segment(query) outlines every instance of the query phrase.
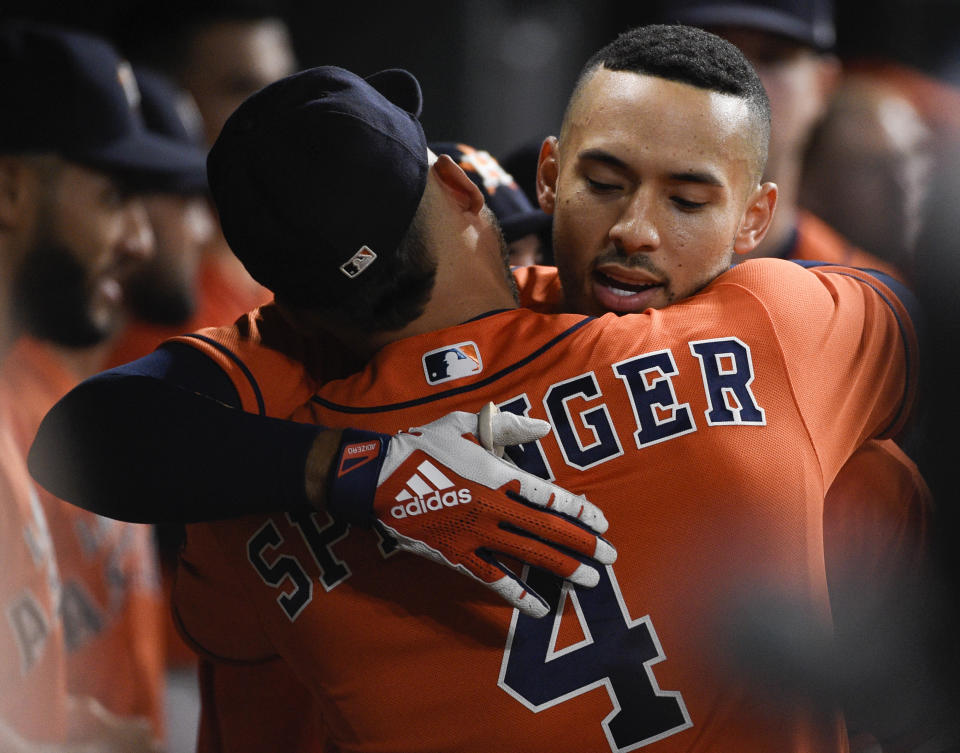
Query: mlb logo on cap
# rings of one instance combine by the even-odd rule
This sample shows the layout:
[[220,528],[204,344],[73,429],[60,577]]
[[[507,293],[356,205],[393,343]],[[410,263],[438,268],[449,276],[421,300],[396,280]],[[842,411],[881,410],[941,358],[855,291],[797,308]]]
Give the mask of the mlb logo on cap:
[[376,259],[376,255],[368,246],[364,245],[346,262],[340,266],[340,269],[347,277],[352,279],[358,276]]
[[443,347],[424,354],[422,359],[425,376],[428,384],[437,384],[480,373],[483,369],[482,360],[477,346],[474,342],[469,341]]

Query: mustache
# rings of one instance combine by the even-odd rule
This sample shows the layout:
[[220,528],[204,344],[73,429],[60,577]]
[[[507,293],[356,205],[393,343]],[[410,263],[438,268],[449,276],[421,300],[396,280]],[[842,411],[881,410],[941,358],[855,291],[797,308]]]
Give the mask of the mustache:
[[649,272],[659,279],[663,279],[667,276],[653,263],[648,254],[641,253],[629,254],[615,246],[603,251],[593,260],[593,269],[606,264],[615,264],[628,269],[639,269]]

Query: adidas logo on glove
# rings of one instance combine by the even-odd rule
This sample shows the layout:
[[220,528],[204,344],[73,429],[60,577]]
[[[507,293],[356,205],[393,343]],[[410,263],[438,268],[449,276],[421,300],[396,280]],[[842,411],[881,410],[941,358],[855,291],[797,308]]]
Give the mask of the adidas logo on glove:
[[400,519],[467,503],[472,502],[472,495],[469,489],[451,489],[454,485],[436,466],[428,461],[424,461],[417,468],[418,473],[414,473],[405,483],[405,487],[394,497],[399,504],[394,506],[389,510],[393,518]]

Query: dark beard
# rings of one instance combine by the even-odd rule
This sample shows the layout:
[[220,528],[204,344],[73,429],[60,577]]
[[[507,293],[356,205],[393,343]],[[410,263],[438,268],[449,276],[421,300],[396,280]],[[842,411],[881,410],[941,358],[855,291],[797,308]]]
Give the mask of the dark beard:
[[153,324],[168,326],[184,325],[194,313],[196,307],[195,294],[181,286],[170,283],[164,285],[150,268],[141,267],[125,284],[125,300],[128,310],[139,320]]
[[78,348],[89,347],[103,342],[112,334],[112,330],[98,325],[90,315],[86,270],[63,245],[52,241],[44,240],[36,245],[26,256],[16,273],[13,296],[14,310],[19,323],[30,335],[65,347]]
[[515,302],[519,303],[519,291],[516,280],[512,274],[510,262],[510,250],[496,216],[488,206],[484,206],[482,212],[485,214],[497,236],[505,277],[510,287],[511,293]]

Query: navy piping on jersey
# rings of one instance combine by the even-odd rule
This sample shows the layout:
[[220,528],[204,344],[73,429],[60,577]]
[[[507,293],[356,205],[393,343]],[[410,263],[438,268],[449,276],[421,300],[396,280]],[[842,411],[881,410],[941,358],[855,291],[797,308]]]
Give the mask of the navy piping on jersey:
[[219,351],[230,358],[240,369],[250,384],[255,396],[257,403],[259,415],[266,416],[265,403],[261,391],[253,375],[245,364],[236,355],[223,345],[208,337],[197,334],[189,334],[184,336],[187,337],[197,339],[214,347]]
[[379,406],[359,407],[341,405],[330,402],[314,394],[311,400],[324,407],[338,412],[352,414],[370,414],[408,408],[476,390],[491,384],[505,375],[528,364],[596,318],[589,316],[559,334],[524,358],[477,382],[461,387],[451,389],[432,395],[407,401]]
[[[906,365],[906,375],[904,395],[896,414],[888,426],[879,435],[884,436],[898,423],[906,405],[907,399],[911,389],[910,375],[911,371],[910,351],[907,345],[908,340],[905,326],[895,307],[886,295],[873,284],[859,277],[835,268],[823,271],[834,274],[849,276],[871,287],[890,308],[896,318],[904,350],[904,358]],[[857,268],[882,282],[895,292],[902,305],[906,308],[912,319],[916,320],[916,315],[910,311],[917,306],[912,293],[901,283],[885,273],[869,269]],[[818,267],[838,267],[833,263],[792,260],[796,263],[807,268]]]
[[904,357],[906,368],[905,384],[903,396],[896,414],[888,425],[878,436],[885,436],[899,422],[907,403],[907,398],[912,388],[910,377],[911,371],[911,361],[906,330],[904,324],[895,307],[886,295],[876,286],[848,273],[836,271],[831,273],[854,277],[873,289],[889,307],[895,316],[901,336],[904,352]]

